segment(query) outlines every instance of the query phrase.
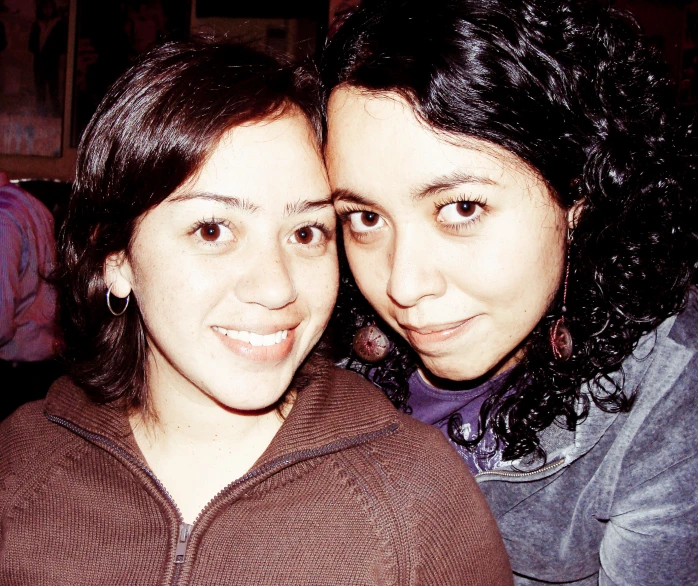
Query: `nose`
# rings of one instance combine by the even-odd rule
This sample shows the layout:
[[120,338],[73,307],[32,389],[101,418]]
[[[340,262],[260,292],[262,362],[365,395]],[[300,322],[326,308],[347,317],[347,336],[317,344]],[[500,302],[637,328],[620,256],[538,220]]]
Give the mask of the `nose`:
[[446,281],[439,268],[438,251],[428,244],[429,240],[421,237],[416,231],[408,228],[403,233],[396,236],[390,258],[390,275],[387,286],[387,293],[394,303],[402,307],[412,307],[419,303],[423,298],[432,296],[439,297],[445,293],[446,287]]
[[238,280],[236,288],[236,294],[239,300],[246,303],[258,304],[269,309],[280,309],[296,300],[297,296],[296,288],[283,251],[280,246],[278,245],[263,248],[249,260],[248,268]]

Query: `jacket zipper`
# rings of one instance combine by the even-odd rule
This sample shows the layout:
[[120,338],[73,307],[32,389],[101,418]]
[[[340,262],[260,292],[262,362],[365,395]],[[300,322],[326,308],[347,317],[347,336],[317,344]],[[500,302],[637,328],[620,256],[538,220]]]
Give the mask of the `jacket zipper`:
[[179,580],[180,572],[185,560],[185,557],[190,535],[194,525],[181,522],[179,526],[179,531],[175,554],[175,569],[172,584],[172,586],[176,586]]
[[175,567],[171,586],[177,586],[186,555],[187,548],[192,530],[203,513],[207,511],[214,501],[225,492],[242,483],[284,465],[288,466],[300,461],[306,460],[358,445],[377,438],[389,435],[398,428],[398,424],[394,423],[383,429],[336,441],[323,447],[297,451],[272,461],[262,467],[249,472],[224,488],[213,497],[201,511],[191,525],[184,522],[182,514],[176,503],[164,486],[150,469],[124,450],[104,436],[87,431],[65,419],[52,415],[46,414],[47,419],[72,431],[87,440],[104,445],[115,452],[147,474],[155,483],[161,492],[173,506],[179,521],[179,528],[175,554]]
[[89,432],[65,419],[47,414],[47,419],[72,431],[81,437],[89,441],[100,444],[115,452],[132,464],[136,466],[146,474],[153,480],[160,491],[172,505],[178,518],[179,524],[179,529],[175,555],[175,566],[172,586],[176,586],[178,581],[181,568],[185,558],[186,550],[193,525],[189,525],[184,523],[182,514],[176,503],[164,486],[150,469],[135,458],[128,452],[112,442],[107,438],[96,433]]
[[525,472],[506,471],[502,470],[498,471],[494,470],[487,471],[476,474],[475,478],[487,475],[498,475],[508,477],[526,477],[536,475],[560,466],[566,461],[562,458],[533,471]]

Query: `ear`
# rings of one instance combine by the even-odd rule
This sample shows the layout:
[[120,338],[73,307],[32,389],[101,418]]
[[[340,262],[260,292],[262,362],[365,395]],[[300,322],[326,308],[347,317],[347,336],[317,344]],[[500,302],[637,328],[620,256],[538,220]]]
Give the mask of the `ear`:
[[111,287],[111,291],[114,296],[121,298],[125,298],[131,293],[133,280],[133,275],[130,264],[124,251],[116,253],[112,253],[106,257],[104,268],[104,279],[107,287]]
[[568,211],[567,217],[568,225],[568,229],[572,231],[576,228],[583,212],[584,206],[584,199],[581,199],[576,202],[573,205]]

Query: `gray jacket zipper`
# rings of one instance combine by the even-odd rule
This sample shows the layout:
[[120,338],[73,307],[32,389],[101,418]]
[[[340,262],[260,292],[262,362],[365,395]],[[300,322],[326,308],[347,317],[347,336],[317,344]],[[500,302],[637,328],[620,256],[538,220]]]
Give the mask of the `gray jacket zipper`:
[[502,470],[492,470],[479,473],[475,475],[475,479],[483,476],[490,475],[509,477],[527,477],[539,474],[561,466],[566,461],[562,458],[535,470],[526,472],[522,472]]

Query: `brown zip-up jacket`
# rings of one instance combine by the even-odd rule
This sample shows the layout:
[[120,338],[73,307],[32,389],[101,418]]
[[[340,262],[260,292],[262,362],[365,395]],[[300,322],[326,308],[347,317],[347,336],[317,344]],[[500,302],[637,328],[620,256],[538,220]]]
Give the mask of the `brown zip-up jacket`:
[[440,432],[395,411],[382,393],[354,374],[321,363],[265,453],[247,474],[230,484],[209,503],[192,526],[183,523],[176,505],[150,470],[136,444],[124,413],[117,406],[97,406],[65,378],[54,384],[45,402],[27,404],[0,425],[0,586],[96,585],[125,586],[237,584],[408,585],[506,586],[512,584],[510,568],[495,522],[475,482]]

